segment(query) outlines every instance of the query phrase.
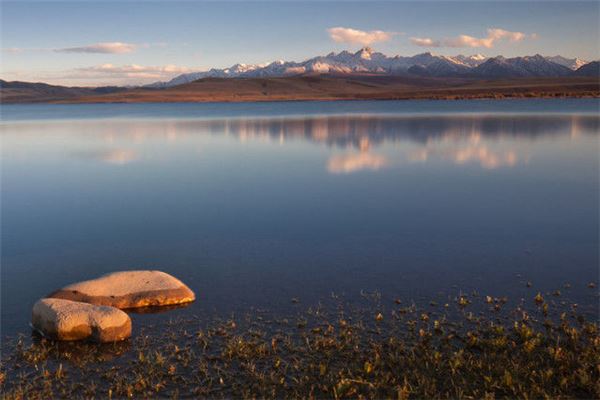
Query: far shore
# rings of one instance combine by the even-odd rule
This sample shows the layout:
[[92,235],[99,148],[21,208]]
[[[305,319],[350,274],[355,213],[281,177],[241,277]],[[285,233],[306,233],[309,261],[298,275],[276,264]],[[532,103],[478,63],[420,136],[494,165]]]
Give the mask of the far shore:
[[600,98],[600,93],[528,93],[524,94],[516,93],[509,93],[505,94],[456,95],[434,96],[414,96],[368,97],[364,98],[358,97],[321,97],[317,98],[305,97],[277,98],[249,97],[230,99],[225,98],[205,99],[167,99],[155,100],[117,99],[113,100],[105,99],[88,98],[77,100],[59,100],[47,102],[49,104],[129,104],[172,103],[234,103],[257,102],[282,102],[339,101],[359,101],[363,100],[384,101],[425,100],[496,100],[523,99],[563,99],[570,98],[574,99],[593,98]]
[[34,84],[17,88],[3,87],[0,91],[0,99],[2,104],[43,103],[73,104],[96,103],[197,103],[222,102],[314,101],[365,100],[455,100],[488,99],[565,98],[600,98],[600,79],[593,77],[541,78],[524,78],[489,80],[458,78],[447,79],[365,75],[361,76],[302,76],[275,78],[209,78],[166,89],[151,89],[145,88],[119,89],[109,93],[95,93],[92,88],[71,88]]

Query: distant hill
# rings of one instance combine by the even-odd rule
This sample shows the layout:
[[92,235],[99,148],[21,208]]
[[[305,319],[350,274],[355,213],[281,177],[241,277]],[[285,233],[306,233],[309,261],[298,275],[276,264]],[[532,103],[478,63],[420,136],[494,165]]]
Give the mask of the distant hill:
[[95,88],[75,87],[68,87],[45,84],[46,83],[35,83],[15,81],[11,82],[0,80],[0,99],[2,103],[25,102],[44,102],[65,99],[79,98],[85,96],[106,94],[126,91],[126,88],[118,87],[99,87]]
[[439,77],[408,75],[348,74],[314,74],[279,77],[255,78],[204,78],[190,83],[162,89],[141,88],[125,89],[100,88],[96,89],[80,88],[65,88],[47,85],[16,83],[3,83],[0,89],[0,97],[3,103],[53,102],[58,103],[98,103],[119,102],[136,103],[159,102],[234,102],[257,101],[322,100],[391,99],[451,99],[545,97],[600,97],[600,81],[594,77],[568,77],[544,78],[534,77],[491,79],[482,79],[470,77]]

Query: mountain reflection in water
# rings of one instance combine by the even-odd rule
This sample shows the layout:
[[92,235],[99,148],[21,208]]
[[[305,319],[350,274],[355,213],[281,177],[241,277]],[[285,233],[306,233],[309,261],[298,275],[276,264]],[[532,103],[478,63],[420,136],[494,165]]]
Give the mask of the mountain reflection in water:
[[[371,116],[296,118],[268,118],[248,119],[137,121],[113,121],[99,125],[87,121],[73,122],[80,127],[70,130],[77,135],[100,135],[104,140],[103,146],[97,149],[73,153],[74,156],[116,165],[123,165],[137,161],[152,154],[140,154],[135,148],[147,140],[162,140],[171,143],[198,135],[218,135],[233,136],[243,143],[252,141],[284,144],[291,141],[301,141],[326,145],[334,150],[326,164],[327,171],[334,174],[350,173],[362,170],[373,171],[406,163],[422,163],[434,160],[460,164],[472,163],[486,169],[512,167],[519,163],[528,163],[531,157],[532,146],[517,145],[517,141],[531,142],[541,137],[568,137],[575,140],[579,135],[593,135],[599,131],[599,118],[592,116],[579,115],[571,116],[494,116],[412,117],[391,117]],[[405,142],[412,144],[409,152],[399,151],[383,154],[377,152],[378,147],[391,144],[400,145]],[[117,142],[121,147],[112,147]],[[127,143],[131,148],[123,147]]]

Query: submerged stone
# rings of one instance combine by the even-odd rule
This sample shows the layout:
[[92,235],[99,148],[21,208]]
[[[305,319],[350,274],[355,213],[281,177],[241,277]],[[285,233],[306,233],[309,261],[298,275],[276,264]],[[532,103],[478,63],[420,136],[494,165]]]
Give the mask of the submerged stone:
[[124,312],[114,307],[100,306],[68,300],[51,298],[40,299],[34,306],[32,314],[32,326],[44,335],[52,339],[68,341],[89,339],[99,342],[113,342],[122,340],[131,336],[132,325],[130,317]]
[[178,279],[164,272],[153,270],[140,270],[138,271],[123,271],[111,273],[98,278],[69,285],[49,295],[48,297],[66,299],[100,305],[116,307],[121,309],[154,306],[175,305],[195,301],[195,295],[193,291]]

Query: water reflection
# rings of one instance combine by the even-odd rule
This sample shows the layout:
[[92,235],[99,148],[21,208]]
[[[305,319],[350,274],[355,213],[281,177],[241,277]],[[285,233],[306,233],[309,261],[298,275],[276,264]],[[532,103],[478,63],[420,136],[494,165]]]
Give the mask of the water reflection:
[[280,142],[297,138],[310,141],[324,143],[334,146],[342,146],[353,145],[360,148],[360,141],[367,137],[371,145],[387,141],[409,140],[420,143],[425,143],[435,140],[443,140],[470,137],[476,134],[488,138],[517,137],[536,138],[542,136],[549,136],[569,134],[574,138],[579,134],[597,133],[599,126],[598,117],[581,115],[567,116],[556,115],[548,116],[515,116],[491,115],[487,116],[436,116],[435,118],[407,116],[399,117],[364,116],[342,117],[338,116],[296,119],[292,118],[210,120],[204,121],[174,121],[176,131],[191,132],[207,132],[215,134],[223,132],[228,135],[235,135],[242,141],[256,139],[271,140]]
[[[477,134],[487,138],[531,138],[568,135],[572,137],[599,132],[600,120],[595,115],[566,115],[520,116],[499,114],[486,116],[437,116],[433,117],[411,116],[339,116],[294,118],[290,117],[237,119],[189,120],[116,120],[106,121],[82,120],[68,121],[69,131],[81,136],[101,135],[108,144],[126,138],[132,143],[141,143],[152,138],[162,138],[169,142],[175,142],[197,134],[222,134],[236,137],[241,141],[261,139],[278,143],[298,139],[340,146],[354,145],[359,148],[360,142],[367,136],[371,145],[386,141],[410,140],[421,144],[433,140],[472,136]],[[65,127],[62,121],[21,123],[2,122],[3,133],[17,133],[21,135],[39,135],[39,126],[43,124],[45,133],[61,132]]]
[[452,140],[434,140],[427,142],[423,148],[420,148],[409,155],[409,159],[416,162],[426,162],[433,159],[448,160],[458,165],[474,163],[486,169],[494,169],[502,167],[514,167],[520,160],[523,162],[528,162],[529,158],[528,150],[522,150],[524,154],[519,155],[517,150],[512,148],[506,149],[493,149],[494,143],[486,144],[482,139],[482,135],[480,133],[471,135],[466,139],[454,136]]
[[124,148],[116,148],[112,149],[104,149],[89,151],[81,151],[72,153],[74,157],[86,160],[100,161],[107,164],[120,165],[125,165],[137,160],[139,156],[137,152],[133,150]]
[[377,170],[385,166],[387,162],[384,156],[372,154],[367,152],[362,152],[358,153],[354,153],[343,155],[336,155],[331,157],[328,162],[328,171],[332,173],[349,173],[366,169]]
[[[302,142],[326,145],[330,153],[325,163],[325,171],[334,174],[346,174],[361,171],[376,171],[394,166],[435,161],[463,165],[472,165],[487,169],[511,167],[531,161],[533,143],[541,138],[562,138],[575,141],[582,136],[598,134],[600,120],[592,115],[509,116],[500,114],[483,116],[438,116],[434,117],[414,116],[334,116],[301,118],[291,117],[240,119],[242,118],[203,120],[113,120],[99,124],[93,121],[70,121],[67,125],[57,122],[44,125],[44,130],[50,133],[73,135],[88,148],[75,150],[72,154],[75,158],[96,161],[113,165],[125,165],[141,159],[155,159],[165,154],[164,149],[149,152],[144,144],[162,142],[161,146],[175,146],[179,143],[195,145],[204,138],[217,137],[232,138],[242,144],[274,143],[283,146]],[[18,133],[22,139],[32,132],[39,132],[39,124],[7,124],[7,131]],[[97,142],[89,148],[89,141]]]
[[187,308],[192,304],[190,303],[185,303],[181,304],[157,306],[152,306],[140,307],[126,310],[131,314],[157,314],[166,313],[175,310],[179,310]]
[[331,173],[349,173],[366,169],[377,170],[387,165],[388,161],[385,156],[369,152],[370,147],[369,138],[367,137],[363,137],[360,142],[360,147],[359,152],[352,151],[346,154],[340,155],[334,155],[330,157],[327,166],[327,170]]

